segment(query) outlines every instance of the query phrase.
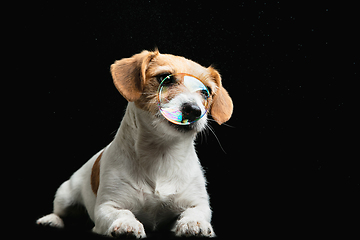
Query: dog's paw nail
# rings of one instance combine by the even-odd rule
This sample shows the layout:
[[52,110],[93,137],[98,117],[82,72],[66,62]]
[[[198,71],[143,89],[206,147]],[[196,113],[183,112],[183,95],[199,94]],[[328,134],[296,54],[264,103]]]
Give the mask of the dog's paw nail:
[[211,237],[215,237],[215,235],[210,224],[211,223],[209,223],[205,221],[188,221],[181,219],[177,224],[175,231],[176,236],[180,236],[178,237],[185,236],[187,237],[192,236]]
[[118,219],[118,220],[114,222],[110,232],[111,236],[115,237],[119,237],[123,236],[127,237],[142,238],[146,237],[145,231],[143,225],[138,221],[134,219],[135,220]]

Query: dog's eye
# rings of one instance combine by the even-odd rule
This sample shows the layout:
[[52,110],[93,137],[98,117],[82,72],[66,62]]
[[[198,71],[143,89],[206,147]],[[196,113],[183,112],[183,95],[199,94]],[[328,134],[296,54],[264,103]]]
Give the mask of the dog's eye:
[[163,75],[158,75],[157,78],[158,82],[164,85],[169,85],[173,84],[177,82],[176,78],[172,75],[166,74],[161,74]]
[[208,99],[210,96],[210,90],[208,91],[204,89],[200,91],[201,95],[206,99]]
[[164,74],[160,74],[156,76],[157,81],[160,83],[167,77],[171,74],[168,73],[162,73]]

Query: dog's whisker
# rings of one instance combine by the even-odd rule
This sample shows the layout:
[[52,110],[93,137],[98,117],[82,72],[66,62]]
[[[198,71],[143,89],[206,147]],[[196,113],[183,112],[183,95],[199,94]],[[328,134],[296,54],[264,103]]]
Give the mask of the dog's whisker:
[[235,128],[237,127],[224,123],[221,125],[226,126],[231,128]]
[[209,132],[207,128],[205,128],[205,130],[203,134],[206,144],[207,142],[207,137],[209,134]]
[[118,129],[116,129],[110,133],[110,136],[115,136],[116,132],[117,134]]
[[212,132],[216,139],[222,151],[226,154],[226,152],[222,146],[220,142],[220,141],[216,135],[214,131],[210,125],[205,126],[208,128],[206,129],[208,129]]
[[[237,128],[234,126],[232,126],[228,124],[224,123],[222,123],[222,126],[226,126],[232,128]],[[213,122],[217,122],[213,119],[210,119],[210,118],[208,120]]]
[[199,132],[200,138],[200,143],[202,144],[205,139],[205,142],[207,142],[207,136],[208,132],[206,127],[202,130],[204,131]]

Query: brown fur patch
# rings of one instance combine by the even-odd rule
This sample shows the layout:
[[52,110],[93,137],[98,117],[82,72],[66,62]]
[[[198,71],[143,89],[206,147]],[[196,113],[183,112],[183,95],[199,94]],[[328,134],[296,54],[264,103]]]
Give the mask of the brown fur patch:
[[213,100],[211,108],[211,114],[214,120],[220,125],[225,122],[229,120],[232,114],[233,110],[233,103],[227,91],[223,88],[220,75],[215,69],[210,66],[209,68],[208,68],[212,75],[214,80],[217,84],[218,88],[216,92],[213,97]]
[[103,153],[102,151],[94,163],[94,164],[92,168],[91,177],[91,185],[92,191],[93,191],[95,195],[97,195],[98,187],[99,189],[100,177],[100,160]]
[[145,73],[149,63],[153,58],[159,54],[159,52],[154,52],[144,51],[129,58],[125,58],[118,61],[111,65],[111,72],[113,79],[115,85],[118,90],[129,102],[133,102],[139,99],[143,93],[145,81]]

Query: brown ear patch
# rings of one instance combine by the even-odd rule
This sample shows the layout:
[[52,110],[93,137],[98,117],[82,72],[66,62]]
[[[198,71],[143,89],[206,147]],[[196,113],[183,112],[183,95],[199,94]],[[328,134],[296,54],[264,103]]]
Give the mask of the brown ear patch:
[[233,103],[231,98],[228,93],[222,85],[221,77],[219,73],[214,68],[210,66],[208,69],[210,72],[215,82],[218,86],[218,88],[216,92],[213,97],[213,100],[212,105],[210,111],[213,118],[216,122],[220,125],[229,120],[232,114],[233,110]]
[[220,125],[225,122],[229,120],[232,114],[233,110],[233,103],[229,95],[226,90],[222,87],[220,87],[216,93],[214,97],[213,102],[211,108],[211,114],[215,121]]
[[115,86],[122,95],[126,99],[130,102],[134,102],[140,98],[142,94],[145,82],[146,70],[151,60],[159,54],[157,50],[153,52],[144,51],[129,58],[125,58],[114,62],[111,66],[111,72]]
[[91,179],[91,185],[92,191],[93,191],[95,195],[97,195],[98,187],[99,189],[100,177],[100,160],[103,153],[103,151],[102,151],[94,163],[93,168],[92,166]]

